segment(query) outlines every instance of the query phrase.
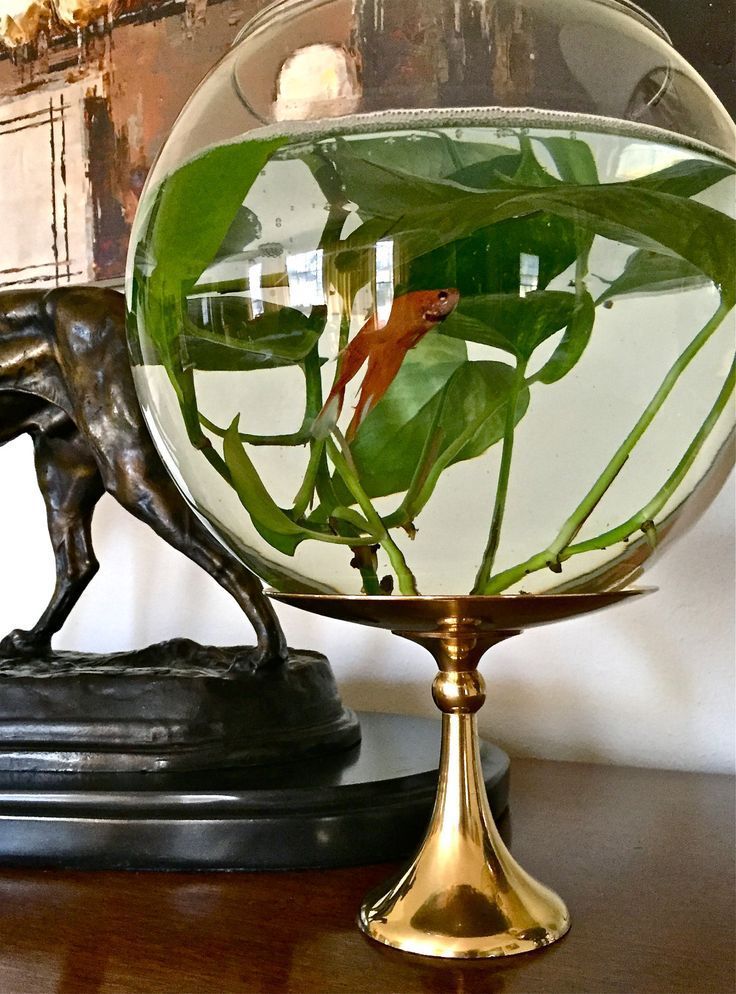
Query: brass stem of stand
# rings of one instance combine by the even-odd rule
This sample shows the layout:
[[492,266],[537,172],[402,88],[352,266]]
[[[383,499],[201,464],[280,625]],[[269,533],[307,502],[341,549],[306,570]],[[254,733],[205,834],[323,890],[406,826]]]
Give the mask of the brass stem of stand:
[[426,647],[434,655],[440,670],[433,684],[433,698],[442,713],[442,743],[437,798],[427,834],[416,857],[399,877],[366,899],[358,918],[361,929],[375,940],[404,951],[444,958],[487,958],[527,952],[552,943],[569,929],[569,915],[561,899],[528,875],[511,856],[500,837],[491,814],[481,770],[476,715],[485,701],[485,683],[476,668],[488,647],[519,633],[515,631],[484,631],[473,618],[454,617],[441,621],[432,632],[396,632]]

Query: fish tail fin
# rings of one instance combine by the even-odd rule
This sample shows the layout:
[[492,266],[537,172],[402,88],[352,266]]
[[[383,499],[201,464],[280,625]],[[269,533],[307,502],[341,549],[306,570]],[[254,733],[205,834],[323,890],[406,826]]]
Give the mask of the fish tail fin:
[[346,432],[346,438],[349,442],[354,438],[362,423],[383,397],[394,380],[401,366],[407,350],[394,345],[377,351],[371,358],[361,389],[360,396],[350,423]]
[[319,440],[327,438],[335,427],[343,406],[344,392],[336,392],[333,390],[320,412],[314,420],[311,430],[311,433],[314,438]]
[[373,319],[371,319],[341,353],[341,372],[330,393],[323,407],[312,426],[312,435],[316,438],[324,438],[328,436],[335,426],[342,411],[346,387],[349,383],[358,373],[368,358],[370,346],[370,340],[368,332],[373,329]]
[[346,439],[349,443],[354,439],[357,432],[363,422],[380,398],[374,396],[374,394],[363,389],[361,393],[350,422],[346,431]]

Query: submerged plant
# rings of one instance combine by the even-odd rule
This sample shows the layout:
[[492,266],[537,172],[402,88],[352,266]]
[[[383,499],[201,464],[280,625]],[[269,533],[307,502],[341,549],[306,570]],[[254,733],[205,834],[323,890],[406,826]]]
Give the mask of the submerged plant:
[[[731,218],[696,198],[735,172],[727,163],[697,155],[624,183],[601,183],[591,146],[576,137],[519,133],[518,150],[426,131],[393,142],[384,135],[350,140],[337,136],[307,143],[281,137],[212,148],[171,175],[150,198],[137,223],[138,250],[130,306],[133,338],[140,322],[148,339],[138,350],[145,363],[163,365],[174,388],[189,440],[236,492],[254,527],[272,548],[289,557],[306,541],[342,545],[366,592],[417,594],[417,581],[396,536],[413,533],[447,468],[500,448],[499,465],[485,548],[479,550],[473,594],[501,593],[540,569],[559,573],[569,558],[641,535],[656,543],[656,519],[678,489],[734,392],[734,366],[728,370],[712,409],[666,480],[640,509],[593,538],[576,540],[691,362],[703,350],[736,303],[736,225]],[[597,313],[634,294],[653,295],[714,286],[721,301],[657,386],[649,402],[614,454],[601,456],[597,476],[546,547],[519,564],[497,571],[518,432],[538,393],[568,376],[580,363],[596,331]],[[254,299],[244,278],[218,275],[218,262],[259,242],[263,226],[248,197],[264,167],[296,159],[307,169],[327,205],[317,247],[325,290],[324,302],[299,307],[263,297],[257,313],[246,313],[245,301]],[[250,434],[235,413],[230,424],[217,425],[199,409],[194,371],[266,371],[298,366],[305,382],[302,425],[289,435]],[[252,451],[260,447],[308,447],[306,467],[290,508],[278,506],[255,467]],[[381,318],[377,308],[352,338],[349,324],[367,287],[376,293],[376,245],[391,243],[394,297]],[[625,264],[600,294],[592,290],[591,252],[600,238],[629,248]],[[319,350],[328,324],[327,289],[339,303],[339,350],[331,386],[323,390],[324,354]],[[364,367],[365,375],[347,429],[339,427],[345,392]],[[376,547],[385,551],[394,576],[379,578]],[[287,587],[290,579],[260,564],[270,582]],[[272,279],[271,290],[290,287],[288,274]],[[533,263],[525,280],[524,259]]]

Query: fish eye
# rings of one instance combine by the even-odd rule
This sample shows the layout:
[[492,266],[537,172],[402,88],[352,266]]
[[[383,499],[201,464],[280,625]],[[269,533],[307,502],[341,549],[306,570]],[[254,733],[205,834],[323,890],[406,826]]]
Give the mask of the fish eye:
[[446,290],[443,290],[439,292],[438,297],[440,301],[445,301],[448,299],[449,295]]

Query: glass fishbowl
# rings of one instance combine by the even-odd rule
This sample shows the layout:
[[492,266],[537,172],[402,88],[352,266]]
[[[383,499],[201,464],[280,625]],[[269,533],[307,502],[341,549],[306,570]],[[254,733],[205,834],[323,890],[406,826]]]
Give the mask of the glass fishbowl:
[[224,544],[277,590],[305,593],[435,595],[599,591],[624,586],[663,545],[700,515],[728,473],[734,417],[734,305],[736,301],[735,126],[711,90],[671,45],[664,31],[633,3],[617,0],[284,0],[258,14],[190,99],[150,174],[137,215],[129,256],[127,294],[131,351],[140,398],[154,439],[183,493]]

